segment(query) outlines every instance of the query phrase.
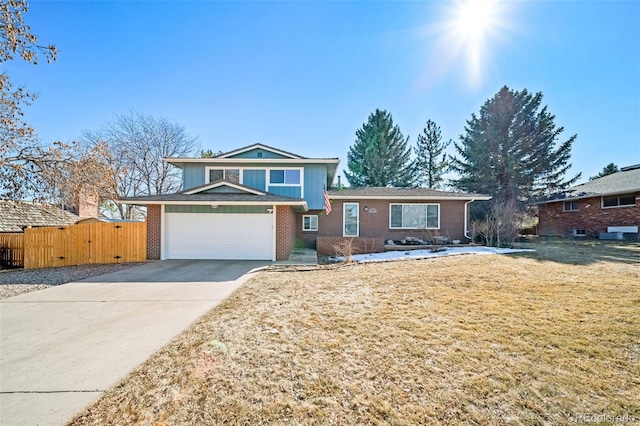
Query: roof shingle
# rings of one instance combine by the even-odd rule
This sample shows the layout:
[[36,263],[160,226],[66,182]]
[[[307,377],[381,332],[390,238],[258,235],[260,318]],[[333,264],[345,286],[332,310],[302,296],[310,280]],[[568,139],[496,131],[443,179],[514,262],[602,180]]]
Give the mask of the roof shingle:
[[408,198],[421,197],[433,199],[441,198],[444,199],[452,198],[467,199],[490,199],[488,195],[481,194],[449,192],[420,187],[408,188],[384,187],[346,187],[341,189],[333,188],[327,191],[330,198],[335,197],[346,197],[357,198],[361,197],[372,198],[379,197]]
[[76,215],[59,207],[48,204],[23,201],[7,200],[0,200],[0,232],[22,232],[25,227],[32,226],[66,226],[76,223],[80,218]]
[[541,201],[541,203],[551,202],[570,199],[598,196],[613,195],[618,194],[640,192],[640,165],[622,168],[621,171],[587,182],[553,194]]

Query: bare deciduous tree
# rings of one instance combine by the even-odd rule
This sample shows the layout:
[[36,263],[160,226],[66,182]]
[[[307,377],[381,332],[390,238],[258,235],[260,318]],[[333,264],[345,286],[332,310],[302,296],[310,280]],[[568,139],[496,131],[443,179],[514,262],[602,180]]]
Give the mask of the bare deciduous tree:
[[[181,171],[169,164],[162,161],[165,157],[184,157],[192,155],[199,149],[197,138],[190,136],[182,125],[164,118],[159,118],[131,111],[127,114],[116,115],[113,120],[95,131],[85,131],[83,138],[88,143],[106,143],[112,155],[111,164],[114,172],[115,192],[118,198],[146,195],[152,195],[176,192],[181,188]],[[145,213],[137,206],[117,205],[112,207],[122,219],[138,219]]]
[[90,147],[84,147],[78,141],[67,144],[57,142],[55,144],[57,158],[55,162],[48,162],[40,169],[39,173],[42,181],[41,192],[46,194],[47,200],[64,205],[72,205],[78,197],[89,198],[94,198],[98,201],[113,198],[115,193],[115,184],[111,167],[111,155],[106,144],[96,144]]
[[471,231],[474,239],[479,239],[489,246],[502,247],[512,247],[518,235],[520,219],[520,211],[515,200],[495,200],[485,204],[488,208],[480,214],[481,218],[471,221]]
[[[99,146],[87,148],[76,142],[68,143],[56,142],[47,146],[37,137],[33,128],[24,118],[23,107],[30,105],[36,98],[35,94],[27,91],[22,87],[17,87],[11,82],[8,74],[4,71],[0,76],[0,197],[17,199],[23,198],[62,203],[75,196],[74,191],[78,191],[82,188],[91,188],[99,196],[109,191],[108,168],[104,148]],[[10,60],[21,59],[32,64],[37,64],[39,57],[43,57],[50,63],[57,59],[57,49],[52,45],[45,46],[40,45],[30,26],[24,22],[24,15],[28,10],[28,3],[23,0],[1,0],[0,5],[0,64]]]

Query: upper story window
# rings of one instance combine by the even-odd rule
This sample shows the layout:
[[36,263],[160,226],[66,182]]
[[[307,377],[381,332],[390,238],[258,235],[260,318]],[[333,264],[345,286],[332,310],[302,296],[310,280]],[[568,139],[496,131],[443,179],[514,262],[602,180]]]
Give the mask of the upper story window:
[[570,211],[578,211],[578,201],[574,200],[575,201],[565,201],[563,204],[563,211],[567,212]]
[[435,229],[439,228],[439,204],[390,204],[390,229]]
[[602,205],[604,208],[611,207],[632,206],[636,205],[635,194],[623,194],[619,195],[609,196],[602,197]]
[[300,185],[301,181],[301,169],[270,169],[269,172],[269,185]]
[[208,182],[214,182],[223,179],[228,181],[237,183],[241,183],[241,169],[228,169],[208,168]]

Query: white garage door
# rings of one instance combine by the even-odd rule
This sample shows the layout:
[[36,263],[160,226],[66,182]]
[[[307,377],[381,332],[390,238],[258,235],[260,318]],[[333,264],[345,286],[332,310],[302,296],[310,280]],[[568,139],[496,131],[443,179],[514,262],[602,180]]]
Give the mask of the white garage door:
[[241,260],[273,260],[273,216],[269,214],[227,214],[185,213],[165,213],[165,251],[167,259],[218,259]]

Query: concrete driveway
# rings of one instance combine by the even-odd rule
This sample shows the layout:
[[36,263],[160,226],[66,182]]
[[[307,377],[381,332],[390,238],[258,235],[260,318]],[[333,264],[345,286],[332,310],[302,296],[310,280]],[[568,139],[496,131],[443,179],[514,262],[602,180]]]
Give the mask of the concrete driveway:
[[179,333],[229,295],[251,277],[251,271],[270,262],[242,261],[167,260],[154,262],[130,269],[11,298],[0,300],[0,425],[62,425],[71,420],[75,414],[91,403]]

